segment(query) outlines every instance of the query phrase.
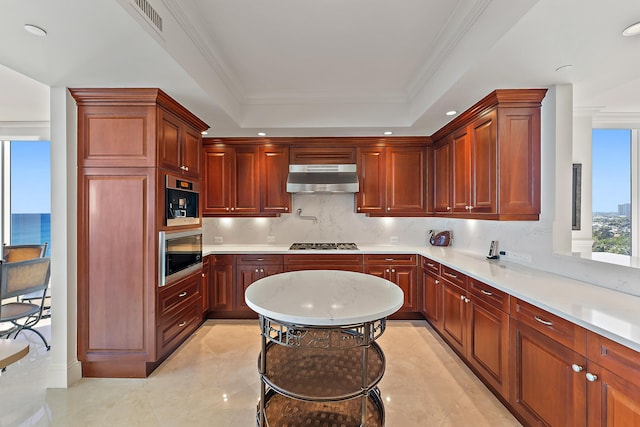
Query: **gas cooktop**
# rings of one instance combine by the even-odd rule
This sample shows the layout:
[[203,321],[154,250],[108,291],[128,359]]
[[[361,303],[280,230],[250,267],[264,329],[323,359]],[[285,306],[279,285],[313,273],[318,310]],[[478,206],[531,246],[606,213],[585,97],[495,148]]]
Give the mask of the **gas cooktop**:
[[358,248],[355,243],[293,243],[289,249],[292,250],[357,250]]

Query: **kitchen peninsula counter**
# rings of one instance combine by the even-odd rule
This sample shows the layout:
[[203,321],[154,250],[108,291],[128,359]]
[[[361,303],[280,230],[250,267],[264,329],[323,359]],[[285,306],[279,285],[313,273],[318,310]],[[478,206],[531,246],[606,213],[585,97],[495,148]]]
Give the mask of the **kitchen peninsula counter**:
[[362,245],[359,250],[314,250],[292,251],[283,245],[204,245],[202,255],[225,254],[329,254],[406,254],[410,253],[424,256],[476,279],[596,333],[635,350],[640,352],[640,297],[627,294],[508,261],[498,260],[487,260],[484,256],[466,253],[452,248],[417,246],[385,245]]

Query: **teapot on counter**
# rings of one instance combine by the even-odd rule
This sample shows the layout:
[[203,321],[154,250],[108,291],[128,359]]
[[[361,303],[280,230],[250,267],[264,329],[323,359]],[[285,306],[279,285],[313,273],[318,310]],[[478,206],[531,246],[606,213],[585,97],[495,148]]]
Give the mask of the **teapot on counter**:
[[433,246],[449,246],[451,243],[451,232],[447,230],[439,232],[432,230],[430,232],[429,243]]

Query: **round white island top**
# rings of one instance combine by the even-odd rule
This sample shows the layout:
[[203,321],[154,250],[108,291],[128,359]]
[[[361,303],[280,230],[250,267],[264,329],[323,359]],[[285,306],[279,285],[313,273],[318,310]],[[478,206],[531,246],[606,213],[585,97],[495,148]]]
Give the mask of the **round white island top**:
[[403,305],[404,295],[401,289],[392,282],[378,277],[362,273],[334,270],[307,270],[277,274],[260,279],[248,287],[245,292],[245,301],[250,308],[259,314],[269,318],[292,324],[312,326],[326,326],[347,325],[368,322],[383,318],[395,312]]

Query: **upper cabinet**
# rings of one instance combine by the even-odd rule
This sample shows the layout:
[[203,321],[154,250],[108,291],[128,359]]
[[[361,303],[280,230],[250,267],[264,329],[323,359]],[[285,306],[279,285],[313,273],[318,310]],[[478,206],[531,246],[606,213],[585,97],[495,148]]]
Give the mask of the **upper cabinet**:
[[427,149],[426,144],[411,146],[399,146],[391,145],[385,146],[357,147],[357,167],[360,184],[360,190],[356,195],[356,212],[376,216],[424,216],[427,212],[426,199],[427,172],[426,165]]
[[201,133],[168,111],[162,109],[158,111],[159,120],[158,118],[159,127],[158,131],[159,149],[159,166],[163,168],[177,172],[181,174],[195,178],[200,178],[200,160],[202,140]]
[[201,147],[201,132],[209,129],[208,125],[200,120],[160,89],[142,88],[108,89],[81,88],[69,90],[75,98],[82,106],[78,126],[78,139],[84,143],[78,146],[78,167],[160,167],[197,178],[199,174]]
[[522,90],[496,90],[433,135],[434,153],[432,165],[434,170],[432,204],[434,213],[457,217],[511,220],[538,220],[540,212],[540,104],[547,89],[526,89]]
[[279,145],[243,144],[232,143],[223,139],[205,139],[202,162],[203,174],[202,198],[203,216],[273,216],[290,211],[290,195],[286,191],[286,181],[288,169],[289,153],[288,147]]

